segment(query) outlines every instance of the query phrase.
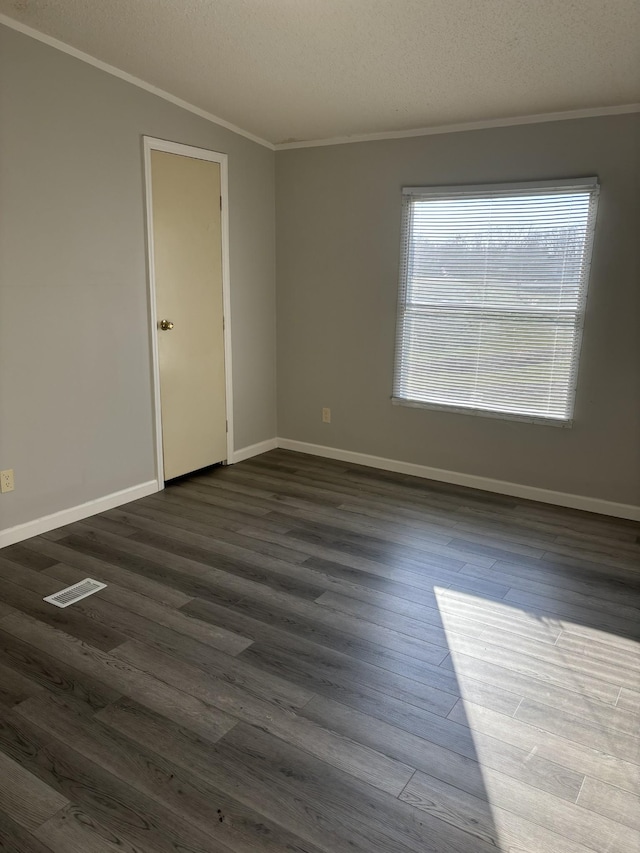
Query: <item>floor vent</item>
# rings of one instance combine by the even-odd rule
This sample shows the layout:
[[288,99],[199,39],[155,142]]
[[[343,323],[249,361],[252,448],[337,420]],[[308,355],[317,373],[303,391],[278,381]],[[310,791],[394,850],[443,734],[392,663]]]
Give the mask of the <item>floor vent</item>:
[[61,608],[64,608],[106,587],[106,584],[87,577],[82,581],[66,588],[52,595],[45,597],[43,600]]

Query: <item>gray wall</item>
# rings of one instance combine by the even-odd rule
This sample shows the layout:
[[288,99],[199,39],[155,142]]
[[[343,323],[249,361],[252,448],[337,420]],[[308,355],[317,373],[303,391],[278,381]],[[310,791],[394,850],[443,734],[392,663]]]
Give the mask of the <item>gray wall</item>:
[[[280,436],[470,474],[635,505],[640,505],[640,285],[638,272],[640,115],[626,115],[394,140],[283,151],[276,153],[278,292],[278,423]],[[391,397],[399,251],[401,192],[402,185],[459,184],[560,178],[599,175],[601,194],[573,429],[392,406]],[[332,407],[332,424],[321,424],[322,406]]]
[[15,468],[16,492],[0,497],[0,530],[155,478],[147,310],[141,138],[144,134],[224,152],[229,154],[230,243],[235,444],[236,450],[276,435],[275,382],[274,158],[273,152],[82,62],[5,27],[0,27],[0,468]]

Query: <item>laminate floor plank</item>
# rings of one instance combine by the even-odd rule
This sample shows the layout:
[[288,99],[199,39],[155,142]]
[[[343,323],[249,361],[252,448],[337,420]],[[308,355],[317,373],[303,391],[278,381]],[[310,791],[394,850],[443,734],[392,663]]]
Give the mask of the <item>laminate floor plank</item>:
[[[470,562],[470,554],[455,548],[433,542],[418,554],[397,549],[382,549],[375,546],[367,547],[361,544],[355,544],[347,539],[333,539],[326,536],[294,528],[284,535],[263,531],[247,526],[240,531],[250,537],[279,544],[289,542],[291,546],[305,551],[308,555],[345,562],[349,565],[354,565],[353,560],[359,560],[359,564],[366,567],[367,560],[393,566],[398,566],[418,574],[424,566],[440,567],[451,572],[458,571],[466,562]],[[504,585],[487,582],[482,586],[488,593],[498,595],[504,591]],[[489,567],[495,562],[495,558],[478,555],[480,564]],[[440,575],[444,578],[450,576]]]
[[5,665],[0,663],[0,706],[11,707],[29,697],[37,694],[42,689],[38,684],[26,677],[20,672]]
[[622,535],[635,539],[637,535],[637,524],[623,519],[611,518],[569,509],[561,509],[547,504],[525,501],[432,480],[426,489],[424,481],[412,476],[324,458],[282,449],[278,449],[249,461],[249,468],[266,467],[277,464],[311,478],[316,473],[353,482],[360,482],[364,487],[373,480],[372,486],[397,488],[404,485],[408,490],[427,491],[441,500],[450,499],[449,515],[472,512],[509,519],[515,517],[522,525],[530,520],[537,525],[543,523],[580,530],[593,528]]
[[480,637],[491,628],[497,628],[554,645],[562,632],[562,627],[546,623],[515,610],[510,606],[500,605],[497,598],[494,607],[489,607],[486,599],[478,600],[475,596],[448,588],[439,588],[433,593],[411,594],[411,588],[397,589],[390,584],[383,591],[353,584],[350,588],[328,590],[326,595],[316,600],[321,603],[327,599],[329,593],[337,593],[333,603],[351,607],[355,605],[345,601],[345,597],[431,625],[475,637]]
[[490,596],[493,600],[501,600],[505,590],[500,589],[498,595],[491,594],[487,591],[485,582],[474,582],[473,578],[466,584],[466,579],[454,573],[442,574],[436,567],[426,566],[418,573],[400,568],[372,562],[364,563],[360,560],[351,560],[347,557],[341,562],[311,555],[301,566],[325,574],[330,577],[337,578],[384,593],[388,592],[398,597],[437,608],[437,590],[450,587],[454,584],[470,595]]
[[[4,853],[57,853],[54,847],[46,845],[32,834],[24,829],[6,814],[0,811],[0,850]],[[86,853],[91,853],[88,849]]]
[[[47,745],[50,739],[46,734],[36,729],[25,720],[15,713],[15,709],[0,710],[0,753],[6,758],[13,759],[17,764],[22,765],[35,757],[40,749]],[[77,703],[76,708],[82,709],[82,703]]]
[[172,687],[164,681],[127,663],[121,658],[101,651],[54,630],[25,616],[11,617],[0,620],[0,628],[16,637],[40,649],[49,648],[61,662],[75,667],[84,675],[97,675],[111,688],[114,699],[126,694],[153,709],[161,709],[164,714],[180,724],[187,725],[213,739],[220,737],[235,724],[235,720],[225,714],[218,708]]
[[338,771],[319,762],[312,756],[260,730],[242,725],[218,746],[218,755],[224,760],[245,768],[251,774],[262,774],[287,797],[299,796],[310,808],[332,816],[338,826],[352,828],[352,834],[362,842],[367,850],[402,851],[409,849],[418,853],[464,853],[485,853],[496,848],[477,841],[464,832],[451,831],[439,820],[425,821],[421,815],[397,799],[388,799],[384,793],[356,780],[346,778]]
[[[313,602],[308,602],[298,597],[263,586],[227,572],[212,569],[206,573],[206,577],[200,576],[199,580],[200,584],[211,578],[212,583],[234,591],[245,598],[258,596],[261,601],[275,613],[282,612],[285,618],[296,617],[319,625],[321,630],[325,628],[357,638],[368,647],[367,637],[371,634],[370,624],[364,620],[348,617],[318,606]],[[379,642],[391,651],[431,663],[439,663],[446,654],[446,650],[427,641],[411,637],[400,632],[379,626],[377,632],[380,636]],[[202,594],[202,589],[192,584],[189,591]]]
[[640,832],[640,818],[639,799],[637,795],[595,779],[586,777],[577,800],[578,805],[598,813]]
[[189,601],[190,597],[179,590],[142,575],[127,570],[78,551],[61,543],[60,540],[52,541],[47,540],[43,537],[36,537],[27,542],[29,547],[50,555],[56,558],[55,564],[61,563],[79,569],[86,575],[97,575],[102,578],[104,582],[112,582],[139,593],[168,606],[180,607]]
[[184,766],[173,763],[165,757],[163,740],[158,740],[152,750],[125,736],[99,719],[89,719],[58,700],[40,699],[24,703],[17,712],[52,734],[59,741],[72,743],[74,750],[138,791],[237,853],[253,853],[257,848],[275,853],[287,848],[294,849],[295,839],[262,816],[250,811]]
[[205,536],[214,536],[223,530],[232,535],[248,525],[258,528],[262,528],[283,534],[290,529],[291,525],[282,524],[270,517],[267,511],[256,514],[246,514],[234,513],[234,517],[230,518],[215,506],[213,512],[208,501],[198,499],[198,496],[188,493],[170,494],[159,493],[153,503],[146,506],[145,509],[153,508],[156,512],[168,515],[172,518],[172,526],[183,526]]
[[627,853],[635,848],[640,850],[640,833],[623,824],[600,815],[575,803],[568,802],[518,781],[509,779],[488,769],[484,777],[488,796],[495,809],[510,811],[516,817],[596,851],[609,850],[613,853]]
[[[386,631],[385,638],[390,644],[385,645],[381,636],[385,632],[381,627],[376,630],[363,620],[351,620],[338,614],[332,615],[324,608],[318,607],[318,611],[301,612],[290,602],[277,601],[272,595],[265,601],[265,596],[252,597],[239,595],[230,597],[225,601],[226,607],[273,627],[279,628],[294,636],[311,639],[318,644],[410,677],[412,673],[423,674],[425,665],[438,665],[447,654],[446,649],[406,637],[396,632]],[[200,607],[188,605],[184,610],[193,615],[199,615],[204,612]]]
[[599,628],[609,633],[618,633],[636,640],[640,641],[640,612],[636,608],[620,607],[620,613],[616,615],[615,607],[609,612],[577,602],[564,601],[515,589],[511,589],[504,597],[505,603],[512,603],[516,606],[525,608],[530,611],[541,611],[555,615],[562,620],[586,624]]
[[135,543],[152,543],[163,546],[167,555],[174,553],[181,556],[187,556],[196,562],[217,570],[228,570],[237,575],[312,599],[325,590],[312,576],[307,581],[297,569],[299,563],[270,558],[247,552],[241,558],[225,555],[226,546],[211,537],[199,540],[200,547],[193,547],[194,538],[192,534],[202,530],[203,525],[191,520],[177,519],[172,515],[163,526],[163,533],[151,533],[147,524],[144,528],[145,532],[137,531],[135,538]]
[[[390,503],[399,506],[418,507],[426,512],[431,510],[446,511],[459,505],[461,492],[457,492],[449,486],[440,487],[438,483],[431,483],[431,488],[425,491],[419,479],[349,464],[346,470],[336,471],[331,465],[320,468],[303,466],[304,470],[280,475],[261,471],[249,460],[249,465],[245,466],[245,471],[252,471],[248,476],[269,480],[282,486],[296,482],[303,483],[321,492],[357,497],[365,495],[368,500],[384,505]],[[500,495],[491,495],[466,489],[464,493],[466,499],[484,504],[491,503],[501,506],[513,506],[513,501]]]
[[517,563],[529,568],[535,568],[557,570],[563,573],[578,569],[586,574],[595,573],[614,579],[636,586],[640,577],[640,569],[635,558],[626,559],[623,561],[602,559],[602,555],[579,549],[565,548],[561,554],[546,551],[543,557],[539,558],[539,562],[534,563],[528,558],[521,557]]
[[94,516],[69,526],[67,535],[73,535],[77,533],[81,536],[84,529],[84,523],[90,521],[92,528],[124,537],[131,535],[136,530],[124,523],[119,522],[104,516]]
[[[234,633],[190,617],[180,610],[168,607],[144,596],[110,583],[100,594],[98,598],[92,598],[90,602],[79,602],[79,610],[86,615],[112,625],[129,639],[134,631],[141,638],[149,639],[157,633],[162,642],[169,643],[178,635],[186,637],[196,642],[231,655],[237,655],[250,645],[251,641]],[[71,584],[82,580],[82,572],[59,563],[45,571],[49,575]],[[135,614],[135,619],[124,615],[122,611]]]
[[47,821],[33,834],[48,845],[45,849],[57,853],[140,853],[141,848],[126,839],[123,835],[99,822],[85,810],[75,804],[71,804]]
[[266,517],[285,526],[322,531],[336,538],[347,535],[354,537],[374,537],[380,541],[401,546],[420,547],[428,547],[429,543],[447,544],[452,538],[451,528],[444,523],[440,524],[425,522],[413,531],[407,529],[406,525],[383,519],[373,519],[367,516],[328,509],[321,510],[301,507],[290,504],[283,506],[280,501],[264,502],[272,507]]
[[451,513],[444,510],[437,510],[421,511],[406,505],[400,506],[390,503],[382,507],[377,503],[367,500],[363,492],[359,497],[350,497],[338,506],[338,511],[347,517],[366,518],[379,523],[382,527],[388,523],[401,526],[411,535],[419,534],[425,529],[425,525],[435,525],[439,528],[444,527],[447,531],[455,527],[455,522]]
[[[372,701],[384,706],[384,697],[388,696],[408,706],[415,706],[446,717],[457,700],[456,686],[453,679],[448,691],[379,669],[365,662],[357,662],[341,654],[307,643],[297,643],[295,647],[288,643],[283,643],[276,637],[270,642],[263,640],[257,644],[254,652],[241,655],[241,659],[251,661],[266,672],[278,673],[291,682],[304,685],[314,692],[341,698],[348,703],[350,698],[355,701],[357,697],[370,696]],[[501,706],[504,711],[515,712],[520,700],[516,695],[505,697]]]
[[[504,691],[511,695],[516,695],[536,701],[555,709],[589,720],[596,719],[601,720],[605,728],[618,729],[622,731],[634,730],[638,731],[637,712],[622,708],[619,695],[616,702],[616,689],[613,685],[608,694],[599,699],[583,693],[581,680],[568,677],[566,683],[560,687],[530,676],[521,674],[497,665],[456,653],[451,669],[459,683],[459,691],[466,700],[489,707],[487,703],[475,700],[468,688],[471,683],[479,682]],[[505,713],[495,706],[493,709]]]
[[[304,781],[294,770],[282,769],[284,779],[279,779],[276,767],[271,774],[257,762],[253,763],[253,753],[246,752],[239,761],[236,754],[199,738],[184,728],[177,729],[166,719],[134,703],[120,701],[99,714],[100,719],[136,742],[152,749],[160,742],[164,744],[163,753],[168,759],[189,770],[221,791],[229,792],[236,800],[252,811],[275,821],[280,826],[301,840],[290,849],[299,853],[314,853],[316,846],[325,853],[369,853],[373,850],[389,853],[406,853],[406,848],[393,844],[377,823],[375,827],[361,826],[349,814],[348,808],[338,813],[322,801],[306,798],[301,791],[295,790],[297,780]],[[356,784],[345,776],[343,784]],[[425,847],[425,853],[433,848]],[[294,787],[287,784],[290,779]]]
[[[189,479],[190,488],[195,493],[211,494],[212,492],[232,501],[239,500],[248,504],[264,508],[282,507],[286,510],[289,506],[321,512],[326,511],[315,502],[300,498],[291,498],[274,489],[264,489],[254,486],[249,486],[220,477],[218,472],[215,477],[210,474],[195,475]],[[325,509],[330,515],[338,509],[329,507]]]
[[449,544],[459,550],[468,550],[473,559],[478,553],[498,559],[507,559],[511,554],[511,559],[516,559],[515,554],[519,557],[541,558],[554,543],[546,540],[543,548],[539,542],[535,547],[530,544],[524,544],[519,540],[514,541],[502,538],[496,533],[465,532],[456,527],[453,532],[458,535],[453,536]]
[[[574,553],[575,548],[587,550],[593,555],[602,554],[606,560],[607,556],[622,556],[640,559],[640,542],[637,538],[626,541],[620,537],[616,539],[608,537],[584,535],[578,536],[573,530],[557,535],[556,544],[562,546],[562,553]],[[555,551],[555,547],[547,550]]]
[[[407,519],[419,518],[444,524],[448,527],[455,527],[460,511],[470,506],[479,507],[486,511],[491,507],[501,516],[515,505],[501,496],[484,493],[431,481],[427,490],[418,479],[408,476],[394,480],[388,479],[386,486],[379,470],[371,471],[362,466],[350,466],[345,473],[333,471],[327,480],[327,474],[322,475],[325,482],[330,482],[334,488],[342,488],[341,483],[349,483],[348,496],[342,506],[356,504],[370,510],[379,507],[389,514],[397,513]],[[319,475],[300,471],[299,475],[315,481]]]
[[34,830],[66,805],[69,801],[12,759],[0,751],[0,811],[10,815],[13,820],[25,829]]
[[[447,654],[447,648],[443,630],[429,626],[417,629],[412,635],[398,627],[394,629],[378,623],[374,632],[371,619],[358,616],[354,613],[345,613],[320,605],[315,602],[306,602],[284,594],[264,590],[260,598],[262,603],[272,609],[274,613],[281,612],[287,617],[297,617],[349,636],[353,636],[366,643],[371,636],[375,634],[377,643],[392,651],[430,663],[439,664]],[[414,635],[419,632],[421,636]]]
[[620,692],[617,702],[617,707],[621,709],[626,710],[636,715],[640,715],[640,690],[631,690],[623,687]]
[[[432,590],[407,585],[390,578],[395,574],[392,570],[376,566],[374,575],[336,563],[309,558],[302,563],[293,563],[252,555],[243,559],[244,568],[242,574],[247,577],[258,578],[248,574],[248,566],[258,565],[263,571],[263,578],[274,588],[291,591],[304,598],[315,599],[325,591],[333,591],[361,599],[363,590],[380,590],[381,600],[386,602],[388,593],[415,603],[429,603],[434,611],[431,623],[437,625],[437,600]],[[171,543],[172,553],[184,554],[185,550],[181,544]],[[175,525],[185,530],[191,529],[191,522],[180,521]],[[223,562],[207,555],[207,560],[220,568]],[[415,574],[407,575],[407,580],[415,582]],[[427,571],[422,573],[419,582],[429,575]],[[294,583],[283,581],[281,575]],[[122,510],[119,517],[127,515]],[[268,575],[264,575],[264,569],[268,569]],[[167,516],[168,525],[172,516]],[[179,606],[188,600],[186,595],[184,600]],[[44,572],[51,573],[51,569]]]
[[291,525],[271,517],[271,511],[266,507],[260,507],[223,496],[212,490],[208,492],[194,490],[187,485],[181,484],[171,489],[157,494],[149,505],[154,506],[163,511],[169,511],[180,517],[192,518],[207,527],[235,531],[249,524],[258,527],[264,526],[268,529],[273,529],[284,533]]
[[[455,676],[439,667],[410,659],[377,657],[375,665],[362,658],[359,647],[335,645],[332,634],[326,643],[319,642],[320,637],[308,631],[292,638],[287,629],[291,626],[274,627],[246,614],[242,608],[243,600],[222,600],[217,604],[196,599],[184,608],[204,620],[211,619],[214,624],[224,624],[255,640],[250,651],[241,656],[258,661],[268,671],[278,673],[283,654],[287,660],[288,678],[292,678],[292,671],[299,672],[306,685],[317,684],[319,678],[327,678],[326,687],[340,689],[340,685],[365,684],[380,692],[397,697],[409,695],[411,704],[430,709],[447,705],[449,700],[443,700],[442,692],[460,698],[460,684]],[[519,698],[507,690],[469,678],[464,683],[464,695],[476,703],[499,711],[512,713]]]
[[[126,607],[120,606],[123,600],[116,587],[110,586],[98,595],[78,602],[73,609],[74,614],[108,630],[117,631],[120,641],[118,645],[131,638],[145,640],[166,647],[193,648],[195,654],[202,654],[202,646],[235,655],[245,649],[251,641],[223,629],[199,622],[179,611],[171,610],[141,596],[136,601],[134,593],[124,597],[124,603],[133,605],[134,613]],[[59,589],[63,582],[74,583],[83,578],[78,576],[78,570],[65,567],[60,568],[52,567],[51,574],[31,573],[38,581],[47,582]],[[56,626],[70,633],[66,624]],[[30,582],[30,578],[23,578],[26,584]],[[52,574],[61,579],[57,583]],[[23,573],[30,571],[23,568]],[[78,636],[74,630],[73,636]]]
[[[31,572],[39,581],[40,588],[36,593],[7,579],[0,569],[0,577],[2,577],[2,593],[6,600],[16,611],[27,614],[104,650],[108,650],[122,643],[125,637],[116,630],[106,625],[99,625],[76,610],[57,607],[48,602],[43,602],[43,597],[50,595],[64,588],[64,584],[40,573]],[[17,566],[11,573],[15,577],[30,571]]]
[[587,846],[558,834],[542,825],[531,822],[493,804],[489,815],[481,799],[444,784],[422,773],[417,773],[402,794],[401,799],[429,815],[443,820],[456,828],[469,833],[475,837],[478,843],[491,844],[498,850],[532,850],[538,853],[591,853],[605,849],[622,853],[622,848],[616,845],[607,848]]
[[[0,661],[33,684],[35,690],[39,687],[52,692],[72,695],[92,709],[99,709],[118,698],[121,694],[101,681],[90,671],[82,671],[61,661],[58,656],[48,653],[55,650],[55,634],[50,634],[50,643],[39,648],[28,642],[29,633],[24,633],[28,640],[22,640],[3,630],[3,621],[0,619]],[[21,618],[20,614],[16,614],[15,618]]]
[[558,555],[575,553],[576,549],[588,553],[593,560],[610,555],[625,558],[640,559],[640,545],[630,531],[626,535],[620,530],[610,533],[594,524],[591,529],[584,528],[579,534],[576,529],[561,523],[544,522],[520,518],[516,521],[513,516],[509,522],[503,519],[495,518],[481,510],[475,509],[471,511],[467,510],[455,513],[460,519],[454,527],[454,531],[467,538],[478,535],[490,535],[496,542],[520,544],[531,546],[549,553]]
[[159,493],[155,496],[157,500],[180,504],[184,502],[188,505],[206,504],[201,509],[207,511],[213,523],[222,518],[247,523],[247,518],[266,516],[269,512],[268,508],[240,499],[232,499],[214,489],[200,490],[188,480],[180,482],[170,489]]
[[624,789],[636,795],[640,794],[640,765],[612,755],[589,746],[569,740],[560,735],[541,730],[529,724],[471,703],[460,701],[450,713],[449,718],[470,729],[490,736],[558,763],[574,771]]
[[[390,559],[397,563],[421,564],[428,555],[431,546],[439,546],[446,547],[452,538],[448,533],[431,533],[417,541],[406,536],[384,536],[380,529],[375,529],[373,525],[366,531],[348,529],[343,525],[330,524],[328,520],[314,521],[299,518],[288,521],[289,532],[285,534],[293,538],[314,542],[325,543],[342,551],[382,561]],[[281,512],[280,517],[285,521],[286,517]]]
[[[420,770],[482,799],[487,799],[483,773],[487,767],[568,800],[574,803],[584,779],[584,775],[567,769],[562,765],[513,746],[498,739],[474,732],[472,739],[459,735],[450,741],[450,748],[434,742],[430,728],[426,725],[415,734],[397,725],[322,696],[316,696],[304,709],[305,716],[357,740],[373,745],[384,744],[385,753],[398,760],[413,763]],[[479,749],[482,755],[482,763],[478,759]]]
[[[625,760],[640,764],[640,732],[635,715],[620,712],[612,719],[605,713],[598,714],[592,706],[592,715],[591,719],[561,711],[530,699],[524,699],[514,714],[514,718],[551,733],[559,735],[569,740],[584,744],[608,754],[620,757]],[[624,728],[614,728],[614,720],[620,721]]]
[[[599,600],[607,610],[620,606],[625,609],[637,591],[637,584],[612,579],[608,585],[601,576],[595,580],[579,577],[575,573],[570,577],[551,572],[546,568],[537,570],[527,566],[525,571],[519,566],[513,572],[511,563],[502,562],[488,570],[469,563],[460,569],[460,574],[482,579],[494,579],[498,576],[503,583],[508,583],[512,589],[527,593],[542,595],[560,602],[565,601],[596,608]],[[603,590],[606,590],[606,598],[603,597]]]
[[469,577],[462,579],[456,573],[464,564],[463,560],[440,556],[436,553],[423,553],[421,561],[409,560],[397,560],[391,556],[374,559],[354,552],[362,550],[357,548],[343,549],[336,541],[330,545],[320,543],[317,536],[291,531],[285,536],[245,527],[242,532],[248,537],[279,544],[289,542],[304,550],[306,557],[313,557],[337,563],[365,572],[400,581],[424,589],[432,589],[435,582],[445,586],[458,582],[464,584],[465,588],[495,597],[503,597],[509,590],[509,586],[489,581],[482,581]]
[[34,570],[39,571],[53,564],[55,560],[45,555],[39,554],[34,552],[20,543],[3,548],[0,553],[0,565],[6,561]]
[[[162,535],[157,523],[168,525],[165,534],[210,551],[214,551],[221,556],[235,557],[241,560],[256,552],[265,557],[271,557],[294,563],[303,562],[307,555],[290,540],[283,543],[269,541],[266,530],[263,539],[257,536],[252,539],[245,536],[239,531],[231,531],[221,527],[210,528],[206,526],[208,532],[197,532],[181,533],[182,521],[164,505],[162,509],[155,506],[151,509],[146,505],[130,509],[129,515],[139,515],[138,526],[148,530],[157,537]],[[240,531],[249,526],[247,523]],[[201,523],[194,521],[194,526]],[[117,511],[111,511],[115,516]],[[137,534],[142,539],[142,534]]]
[[[559,687],[567,686],[567,670],[563,656],[559,653],[553,654],[554,647],[539,642],[535,649],[527,646],[525,651],[518,647],[510,648],[490,643],[483,638],[478,642],[462,635],[456,635],[452,651],[454,663],[459,655],[474,657],[484,662],[495,664],[524,675],[542,680]],[[579,690],[585,694],[604,701],[615,701],[621,686],[634,687],[635,676],[626,672],[621,668],[610,669],[596,661],[587,661],[575,655],[571,663],[572,679]]]
[[633,642],[625,642],[619,638],[615,638],[610,635],[605,640],[591,636],[587,638],[581,634],[565,629],[561,633],[556,642],[558,648],[567,650],[573,653],[597,660],[606,660],[630,670],[640,670],[640,657],[637,651],[637,644]]
[[[293,708],[302,707],[312,698],[312,693],[283,679],[265,672],[249,663],[246,658],[235,657],[186,637],[173,639],[165,638],[155,640],[149,632],[144,641],[138,636],[131,638],[135,641],[141,642],[185,663],[189,663],[201,669],[213,678],[232,684],[241,685],[252,695]],[[129,648],[129,644],[125,643],[123,648]],[[246,642],[242,648],[248,648]]]
[[619,543],[629,544],[636,542],[637,523],[626,519],[600,515],[566,508],[559,511],[557,506],[529,501],[518,501],[507,513],[495,513],[489,508],[478,506],[465,508],[464,514],[466,518],[485,519],[501,524],[515,525],[515,529],[525,528],[534,532],[554,533],[557,541],[558,536],[571,535],[585,542],[602,540],[612,545]]
[[[311,472],[301,471],[294,475],[288,475],[289,482],[305,483],[317,490],[328,490],[325,494],[341,494],[344,500],[339,509],[347,508],[376,516],[380,513],[383,520],[393,516],[409,523],[414,520],[418,521],[420,528],[426,522],[437,526],[440,530],[455,531],[460,514],[469,504],[487,509],[488,504],[494,503],[494,510],[501,514],[511,506],[501,496],[493,495],[487,500],[488,493],[474,492],[468,489],[463,493],[432,481],[427,490],[419,480],[409,477],[402,480],[384,482],[379,471],[371,472],[361,467],[349,469],[346,473]],[[471,504],[465,499],[472,497]]]
[[[94,532],[84,538],[87,547],[91,546],[98,553],[111,553],[121,561],[135,556],[184,570],[187,574],[200,575],[213,569],[223,571],[227,569],[233,574],[254,578],[263,584],[270,580],[269,568],[271,562],[280,562],[279,556],[268,561],[268,555],[257,555],[245,549],[226,543],[211,535],[201,535],[168,522],[158,523],[157,519],[150,525],[144,525],[147,529],[138,531],[130,537],[122,538]],[[288,589],[294,588],[300,594],[304,594],[304,584],[290,581]],[[315,589],[308,589],[306,595],[310,598],[317,594]]]
[[[441,624],[432,624],[416,618],[357,600],[350,597],[331,592],[325,592],[316,600],[317,604],[342,614],[371,622],[383,628],[387,628],[417,639],[449,649],[447,632]],[[452,615],[449,628],[455,624],[462,629],[465,634],[476,638],[482,635],[486,627],[467,622]]]
[[156,651],[131,642],[117,650],[118,658],[142,668],[159,672],[164,680],[182,691],[198,698],[208,705],[212,705],[227,714],[296,744],[330,764],[387,792],[397,796],[416,769],[387,758],[383,754],[339,736],[307,720],[293,709],[252,696],[245,690],[218,680],[209,682],[198,669]]
[[229,848],[209,832],[204,832],[184,818],[165,808],[154,799],[140,792],[79,753],[69,744],[53,739],[26,767],[60,795],[66,796],[111,830],[116,837],[122,836],[138,853],[230,853]]
[[[536,638],[523,637],[496,627],[488,627],[480,637],[494,653],[493,647],[501,646],[524,657],[534,657],[544,664],[556,665],[601,681],[606,681],[618,686],[624,685],[633,688],[640,685],[640,674],[637,669],[628,667],[626,661],[611,655],[607,665],[601,657],[584,654],[581,650],[568,648],[558,643],[542,643]],[[458,651],[464,653],[469,651],[469,636],[455,630],[455,623],[448,624],[445,616],[447,625],[450,651],[455,655]]]
[[614,570],[616,575],[632,578],[640,579],[640,571],[637,554],[626,551],[618,551],[612,548],[599,548],[589,547],[585,542],[566,545],[558,542],[549,546],[543,555],[543,559],[550,560],[577,562],[582,560],[588,565],[600,565]]
[[0,602],[0,618],[11,613],[17,612],[16,609],[8,605],[3,602]]
[[[455,523],[451,517],[451,513],[442,507],[439,502],[417,509],[413,500],[398,501],[400,500],[386,501],[365,489],[341,486],[338,490],[334,485],[332,490],[309,487],[307,478],[303,477],[294,485],[285,485],[283,480],[276,481],[263,478],[259,479],[231,471],[227,475],[225,471],[224,486],[228,487],[233,483],[237,488],[266,488],[277,494],[278,500],[285,506],[289,504],[296,506],[311,504],[318,507],[326,514],[333,512],[350,513],[359,517],[368,517],[386,522],[396,522],[407,526],[407,532],[419,533],[425,529],[424,524],[438,524],[442,528],[453,527]],[[494,561],[479,557],[483,565],[490,565]]]
[[608,594],[617,588],[629,591],[633,598],[637,594],[640,577],[634,567],[623,569],[605,564],[597,560],[573,559],[569,554],[560,556],[548,555],[535,561],[525,559],[515,560],[498,560],[494,565],[496,571],[503,570],[508,574],[541,581],[554,586],[572,588],[574,583],[580,584],[585,583],[597,590],[606,589]]
[[66,528],[64,525],[63,527],[50,530],[40,534],[40,538],[55,542],[61,538],[67,535]]
[[[161,492],[10,546],[0,555],[0,770],[0,848],[17,853],[448,853],[637,853],[640,839],[640,524],[277,449],[236,465],[212,467],[170,484]],[[88,576],[104,581],[106,588],[64,610],[44,605],[43,596]]]
[[[242,564],[242,570],[235,575],[229,561],[187,546],[183,549],[191,556],[187,557],[180,555],[181,545],[169,539],[169,547],[166,551],[139,541],[137,536],[105,544],[92,537],[69,537],[65,542],[85,554],[99,558],[131,572],[138,572],[150,579],[160,580],[164,585],[171,585],[183,592],[187,599],[197,597],[206,599],[227,588],[247,590],[252,589],[252,584],[257,584],[256,588],[263,588],[255,578],[262,578],[266,581],[265,573],[269,566],[260,570],[255,568],[248,561]],[[311,587],[300,581],[296,582],[272,572],[268,579],[272,587],[285,589],[312,600],[322,591],[322,587]],[[161,544],[158,537],[149,536],[149,540]],[[194,555],[207,563],[193,559]]]
[[448,628],[450,617],[457,617],[462,620],[482,624],[487,634],[497,628],[507,633],[517,635],[553,645],[555,644],[563,629],[558,618],[542,616],[538,613],[529,613],[504,602],[501,598],[492,600],[449,587],[445,589],[438,589],[436,593],[437,608],[443,625]]

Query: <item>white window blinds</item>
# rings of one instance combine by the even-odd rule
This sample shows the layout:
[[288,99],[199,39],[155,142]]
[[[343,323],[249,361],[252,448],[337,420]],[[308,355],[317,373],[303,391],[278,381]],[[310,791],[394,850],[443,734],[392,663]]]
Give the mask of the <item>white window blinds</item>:
[[403,216],[398,321],[395,361],[394,402],[569,424],[572,412],[598,190],[597,178],[574,181],[458,188],[404,188],[403,193]]

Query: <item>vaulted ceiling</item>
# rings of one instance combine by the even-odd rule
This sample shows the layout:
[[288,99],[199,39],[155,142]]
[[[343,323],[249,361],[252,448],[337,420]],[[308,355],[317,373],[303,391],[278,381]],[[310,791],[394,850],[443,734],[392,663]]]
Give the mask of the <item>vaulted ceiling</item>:
[[52,0],[0,0],[1,12],[162,89],[271,142],[317,139],[454,124],[578,109],[609,107],[640,101],[640,0],[373,0]]

